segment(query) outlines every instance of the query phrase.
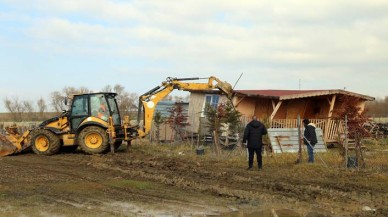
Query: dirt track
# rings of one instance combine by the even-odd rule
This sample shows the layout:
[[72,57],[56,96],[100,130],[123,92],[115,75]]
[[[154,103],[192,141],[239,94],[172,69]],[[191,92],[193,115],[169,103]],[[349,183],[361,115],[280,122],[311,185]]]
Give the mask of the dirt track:
[[[276,213],[280,216],[388,216],[388,179],[386,175],[367,172],[347,172],[335,174],[327,172],[325,168],[313,165],[284,166],[282,167],[266,165],[263,171],[245,171],[245,161],[228,163],[227,159],[214,159],[202,156],[159,153],[151,154],[141,148],[134,147],[130,152],[93,156],[80,153],[62,154],[46,157],[33,154],[24,154],[0,158],[0,216],[203,216],[210,215],[235,216],[272,216]],[[374,212],[361,211],[365,205],[377,210]]]

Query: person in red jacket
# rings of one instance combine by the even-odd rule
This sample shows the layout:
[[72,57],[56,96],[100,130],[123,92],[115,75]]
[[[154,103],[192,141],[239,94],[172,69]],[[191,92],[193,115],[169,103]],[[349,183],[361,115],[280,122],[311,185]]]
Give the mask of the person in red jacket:
[[253,116],[252,121],[248,123],[244,131],[243,142],[243,143],[247,143],[248,153],[249,153],[248,170],[252,170],[253,166],[254,153],[256,153],[258,166],[258,169],[261,170],[263,165],[262,162],[262,149],[263,145],[262,140],[262,136],[267,134],[267,130],[263,123],[259,121],[258,121],[256,116]]

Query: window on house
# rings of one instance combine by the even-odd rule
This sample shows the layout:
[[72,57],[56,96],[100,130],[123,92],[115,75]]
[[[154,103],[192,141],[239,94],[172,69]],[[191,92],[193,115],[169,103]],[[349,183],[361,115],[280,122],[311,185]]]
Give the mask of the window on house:
[[205,104],[208,104],[215,108],[217,107],[219,100],[219,95],[206,95],[205,98]]
[[205,117],[204,110],[205,112],[205,106],[208,105],[213,106],[211,107],[215,108],[217,107],[219,102],[219,97],[221,96],[214,94],[210,95],[205,95],[205,102],[203,104],[202,112],[201,116],[204,117]]

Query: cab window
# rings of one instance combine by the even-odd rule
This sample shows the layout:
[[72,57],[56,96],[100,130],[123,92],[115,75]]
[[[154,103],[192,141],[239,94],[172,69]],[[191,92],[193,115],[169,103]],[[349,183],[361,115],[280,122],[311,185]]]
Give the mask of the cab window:
[[88,100],[87,96],[77,96],[73,101],[73,102],[71,110],[71,116],[87,116],[88,114]]
[[117,104],[115,99],[114,96],[108,96],[108,102],[111,109],[113,122],[114,125],[120,125],[121,123],[120,116]]
[[90,97],[91,111],[91,115],[95,117],[99,118],[105,121],[107,121],[109,116],[109,108],[106,100],[103,94],[95,94],[97,95],[93,95]]

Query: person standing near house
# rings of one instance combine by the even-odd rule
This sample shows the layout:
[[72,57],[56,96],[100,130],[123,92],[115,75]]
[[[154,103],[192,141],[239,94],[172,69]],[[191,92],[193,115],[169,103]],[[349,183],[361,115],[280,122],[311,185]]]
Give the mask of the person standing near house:
[[262,168],[262,149],[263,145],[262,140],[262,136],[267,134],[267,130],[263,123],[259,121],[258,121],[256,116],[253,116],[252,121],[248,123],[244,131],[243,142],[243,143],[247,143],[247,146],[249,155],[248,166],[249,164],[248,170],[252,170],[253,166],[254,157],[254,153],[256,153],[257,158],[258,168],[260,171]]
[[314,163],[314,147],[317,142],[317,138],[315,128],[316,130],[316,126],[307,119],[305,119],[303,120],[304,126],[304,142],[307,147],[308,155],[308,163]]

